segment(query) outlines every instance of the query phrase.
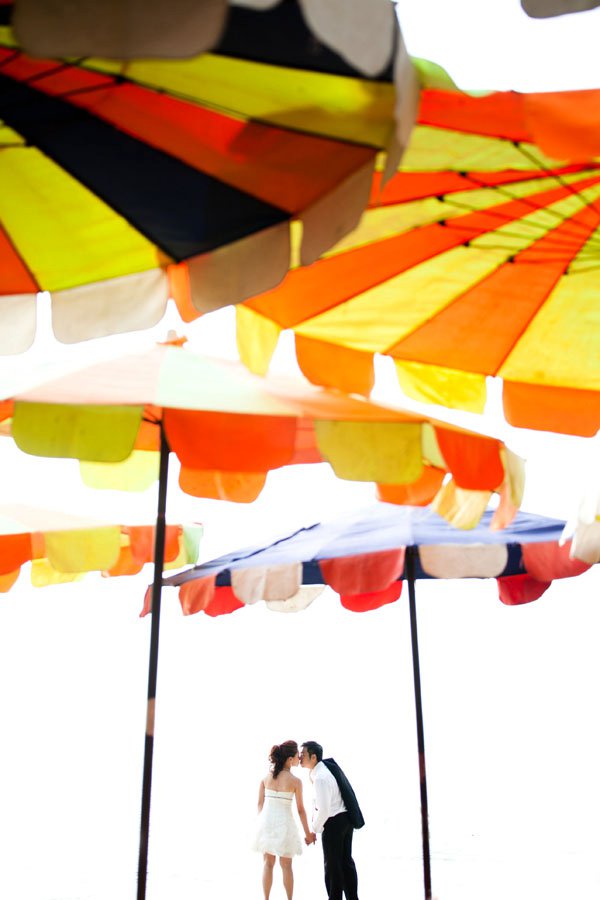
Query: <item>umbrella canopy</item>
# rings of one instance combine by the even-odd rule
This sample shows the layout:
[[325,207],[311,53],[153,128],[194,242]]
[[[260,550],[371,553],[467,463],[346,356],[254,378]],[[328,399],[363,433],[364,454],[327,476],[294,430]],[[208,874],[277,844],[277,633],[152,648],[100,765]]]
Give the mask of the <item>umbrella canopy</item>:
[[[18,504],[0,505],[0,592],[7,592],[17,580],[23,564],[31,562],[31,582],[37,587],[79,580],[85,572],[99,571],[108,576],[132,575],[140,572],[145,564],[154,561],[154,527],[143,525],[114,525],[77,515]],[[195,526],[168,525],[166,529],[165,554],[165,569],[179,568],[197,559],[202,528]]]
[[109,487],[146,486],[157,478],[161,427],[169,446],[181,463],[180,486],[191,495],[250,502],[261,492],[268,471],[289,464],[328,461],[339,478],[377,482],[380,497],[399,503],[427,502],[434,496],[442,514],[466,528],[478,520],[492,491],[501,492],[500,520],[510,519],[520,501],[522,489],[522,462],[499,441],[416,414],[313,386],[299,380],[252,377],[242,366],[195,354],[173,344],[160,345],[147,352],[101,362],[55,378],[27,373],[28,387],[0,402],[0,421],[12,418],[12,433],[19,448],[34,455],[76,458],[85,461],[88,483]]
[[600,5],[600,0],[521,0],[521,4],[526,13],[533,18],[546,18],[579,12],[591,10]]
[[254,546],[238,550],[164,579],[164,585],[177,586],[184,614],[203,612],[214,616],[262,600],[275,611],[293,612],[308,606],[316,593],[301,586],[328,585],[339,594],[343,605],[356,613],[374,609],[399,599],[405,574],[405,548],[415,546],[415,578],[497,578],[500,600],[511,606],[535,600],[546,591],[554,579],[579,575],[591,565],[571,556],[571,542],[561,543],[565,522],[520,511],[510,525],[500,531],[490,528],[493,512],[486,511],[477,527],[467,532],[452,527],[431,509],[380,504],[339,520],[320,523],[280,538],[267,546]]
[[[163,315],[168,297],[174,297],[186,321],[206,310],[233,303],[278,284],[292,260],[309,262],[356,225],[366,204],[376,154],[391,144],[405,141],[416,111],[418,91],[415,73],[400,41],[394,45],[404,55],[396,68],[407,88],[397,98],[391,54],[375,77],[368,77],[315,40],[295,2],[267,11],[236,9],[212,53],[183,60],[136,59],[122,62],[80,54],[60,60],[29,56],[20,49],[9,26],[0,24],[0,220],[0,352],[8,354],[25,351],[35,336],[36,293],[50,291],[56,337],[66,343],[153,326]],[[394,114],[404,122],[395,138]]]
[[290,611],[307,606],[313,599],[312,584],[328,584],[340,595],[346,608],[362,612],[396,600],[401,595],[402,577],[408,582],[421,802],[424,890],[425,900],[431,900],[432,894],[426,766],[416,608],[415,582],[418,577],[438,578],[497,577],[501,599],[512,606],[538,598],[555,578],[577,575],[589,568],[588,564],[571,558],[569,546],[558,544],[565,523],[520,512],[512,525],[502,532],[491,531],[489,512],[475,532],[462,533],[450,527],[430,510],[381,506],[328,524],[317,525],[280,539],[267,547],[246,548],[166,580],[166,584],[180,585],[180,598],[185,613],[204,611],[214,616],[262,599],[278,610]]
[[[125,0],[100,7],[92,0],[80,0],[75,6],[67,0],[0,0],[0,10],[5,7],[6,17],[11,19],[21,43],[32,54],[40,56],[78,56],[101,55],[114,58],[151,57],[188,57],[210,50],[218,40],[229,17],[249,15],[232,0],[173,0],[166,10],[163,0]],[[241,6],[257,10],[273,10],[283,18],[288,11],[279,7],[296,6],[315,43],[321,42],[370,76],[376,74],[390,64],[393,52],[395,28],[394,11],[388,0],[344,0],[343,6],[334,0],[298,0],[297,4],[278,0],[243,0]],[[344,15],[344,27],[340,28],[340,13]],[[285,37],[280,33],[278,42],[283,44]]]
[[240,354],[256,370],[265,370],[277,333],[261,357],[249,350],[267,323],[295,330],[297,359],[304,373],[315,382],[368,393],[373,383],[372,360],[374,352],[393,357],[402,389],[418,399],[473,411],[484,409],[486,376],[502,377],[505,416],[515,426],[592,436],[600,426],[600,329],[599,324],[600,204],[600,92],[595,90],[540,94],[501,92],[469,97],[440,82],[438,87],[422,91],[417,124],[397,174],[382,188],[376,177],[370,206],[357,229],[314,265],[291,271],[279,288],[252,299],[237,311]]

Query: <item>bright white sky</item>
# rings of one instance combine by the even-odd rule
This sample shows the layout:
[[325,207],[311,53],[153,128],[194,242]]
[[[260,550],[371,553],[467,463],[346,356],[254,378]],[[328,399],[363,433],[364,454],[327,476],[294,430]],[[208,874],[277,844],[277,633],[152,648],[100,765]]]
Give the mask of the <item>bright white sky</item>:
[[[259,867],[243,854],[242,837],[210,785],[226,770],[235,781],[241,810],[250,810],[268,746],[277,739],[318,737],[367,785],[371,756],[391,765],[391,786],[402,802],[363,788],[371,826],[357,838],[362,877],[372,897],[390,896],[377,883],[378,876],[402,880],[403,896],[419,896],[418,811],[405,603],[358,618],[317,600],[307,613],[288,618],[251,609],[222,620],[181,619],[172,596],[164,609],[153,828],[155,889],[163,878],[164,896],[228,898],[237,893],[204,881],[212,870],[232,880],[231,852],[245,881],[236,895],[259,896]],[[596,869],[598,782],[593,776],[598,749],[590,720],[600,674],[596,661],[598,571],[553,588],[546,598],[521,610],[508,610],[496,602],[492,583],[446,584],[420,588],[422,656],[436,888],[442,900],[466,900],[596,895],[600,881]],[[0,893],[14,900],[125,898],[120,871],[133,872],[137,850],[137,790],[144,715],[148,622],[136,619],[150,572],[135,578],[32,591],[24,576],[0,605],[0,682],[13,688],[0,696],[2,729],[13,738],[0,746],[1,842],[5,850]],[[527,20],[517,0],[400,0],[399,9],[409,52],[441,63],[461,87],[536,90],[600,86],[600,11],[542,22]],[[373,496],[371,486],[337,482],[324,466],[274,472],[262,497],[250,507],[199,501],[181,494],[171,477],[169,520],[204,522],[203,559],[363,504]],[[597,478],[598,442],[511,430],[499,417],[497,393],[484,420],[468,416],[462,423],[493,431],[528,460],[527,509],[562,517],[575,515],[579,500]],[[0,441],[3,499],[36,503],[124,521],[155,518],[156,489],[134,496],[83,489],[74,462],[45,462],[17,454],[8,441]],[[66,348],[49,341],[47,318],[32,352],[13,360],[0,360],[0,383],[43,359],[80,360],[142,348],[179,325],[171,314],[154,331]],[[185,326],[192,349],[235,357],[230,310]],[[315,658],[323,628],[339,639],[319,671],[324,680],[343,677],[334,713],[318,689]],[[300,900],[323,890],[316,855],[298,863]],[[376,396],[400,404],[401,396],[382,363]],[[275,367],[289,370],[288,345],[283,341]],[[590,849],[575,866],[571,863],[587,838]],[[213,840],[226,827],[230,843]],[[351,720],[355,704],[362,709],[359,721]],[[565,870],[556,861],[564,844]],[[537,851],[545,865],[531,863]]]

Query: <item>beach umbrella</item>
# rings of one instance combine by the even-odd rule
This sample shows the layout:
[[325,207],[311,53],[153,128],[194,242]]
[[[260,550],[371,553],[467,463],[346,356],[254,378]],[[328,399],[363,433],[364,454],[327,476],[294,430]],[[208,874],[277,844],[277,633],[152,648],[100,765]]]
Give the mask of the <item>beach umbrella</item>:
[[[366,204],[375,160],[380,151],[406,143],[418,101],[417,76],[396,30],[386,39],[392,48],[377,73],[368,76],[315,39],[296,2],[285,2],[269,10],[234,9],[211,53],[176,60],[139,58],[121,61],[79,52],[62,59],[26,55],[8,24],[0,24],[0,220],[0,353],[24,352],[34,339],[37,293],[51,293],[54,334],[65,343],[150,327],[161,319],[169,296],[187,322],[205,311],[242,300],[278,284],[292,261],[310,262],[355,226]],[[92,5],[95,16],[121,12],[121,4]],[[54,16],[56,9],[34,3],[34,11]]]
[[156,451],[159,475],[148,690],[148,713],[144,765],[138,892],[139,899],[145,898],[153,750],[154,713],[156,692],[169,452],[173,451],[181,463],[180,486],[192,495],[249,501],[261,491],[267,471],[289,464],[328,461],[339,478],[378,482],[380,496],[402,503],[435,495],[438,506],[449,518],[468,527],[478,519],[491,491],[500,491],[499,524],[513,516],[522,490],[522,463],[500,441],[421,416],[289,379],[259,379],[240,366],[187,352],[175,341],[142,353],[97,363],[54,377],[27,372],[25,389],[14,388],[0,400],[0,423],[11,418],[10,429],[19,448],[37,456],[80,458],[86,465],[101,464],[92,477],[115,488],[113,463],[124,463],[126,484],[139,475],[129,471],[128,460],[137,466],[141,457],[150,456],[150,480],[156,480]]
[[[154,561],[154,527],[140,524],[117,525],[97,520],[91,517],[19,504],[1,504],[0,509],[0,593],[8,592],[18,579],[23,565],[31,561],[31,584],[40,587],[80,580],[85,573],[96,571],[111,577],[139,574],[145,564]],[[179,568],[197,560],[201,528],[197,526],[167,525],[165,535],[165,569]]]
[[491,529],[493,513],[485,512],[479,525],[467,532],[452,527],[430,509],[379,505],[336,520],[317,524],[280,538],[268,545],[243,548],[165,579],[164,584],[179,587],[180,602],[185,615],[202,611],[212,616],[234,611],[263,599],[275,611],[292,612],[306,608],[315,598],[316,585],[328,585],[339,595],[344,606],[355,613],[372,610],[399,599],[405,581],[408,586],[420,784],[424,885],[426,900],[432,897],[426,768],[415,589],[417,578],[497,578],[500,600],[509,605],[519,605],[539,598],[555,578],[575,576],[590,568],[589,564],[570,557],[571,543],[560,544],[565,522],[520,511],[511,524],[501,531]]
[[[375,177],[370,205],[356,230],[314,264],[291,271],[279,287],[238,307],[238,341],[242,358],[257,371],[266,369],[280,329],[294,329],[298,364],[311,381],[368,393],[373,383],[372,363],[375,352],[392,356],[403,391],[418,399],[480,413],[486,400],[486,376],[502,378],[505,419],[515,426],[589,436],[600,428],[600,330],[598,321],[600,246],[600,90],[521,94],[507,91],[470,96],[451,87],[441,74],[438,87],[422,90],[416,128],[396,174],[383,188]],[[259,358],[250,349],[267,322],[274,328],[271,343]]]

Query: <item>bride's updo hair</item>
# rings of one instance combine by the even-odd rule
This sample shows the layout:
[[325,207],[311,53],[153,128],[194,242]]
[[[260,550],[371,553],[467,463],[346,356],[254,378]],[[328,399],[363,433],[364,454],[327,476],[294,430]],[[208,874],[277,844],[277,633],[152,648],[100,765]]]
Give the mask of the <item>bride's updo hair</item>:
[[289,739],[280,745],[274,745],[271,749],[269,756],[273,778],[277,778],[279,774],[284,768],[287,759],[292,758],[298,753],[298,743]]

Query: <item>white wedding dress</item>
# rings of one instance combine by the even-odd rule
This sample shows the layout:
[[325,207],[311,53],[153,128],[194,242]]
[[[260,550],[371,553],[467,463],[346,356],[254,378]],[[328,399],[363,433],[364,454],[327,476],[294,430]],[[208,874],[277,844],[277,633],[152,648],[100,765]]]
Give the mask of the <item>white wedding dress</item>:
[[265,796],[263,808],[259,814],[256,831],[251,847],[255,852],[268,853],[276,856],[291,857],[302,854],[303,849],[300,834],[292,813],[292,804],[294,792],[265,789]]

